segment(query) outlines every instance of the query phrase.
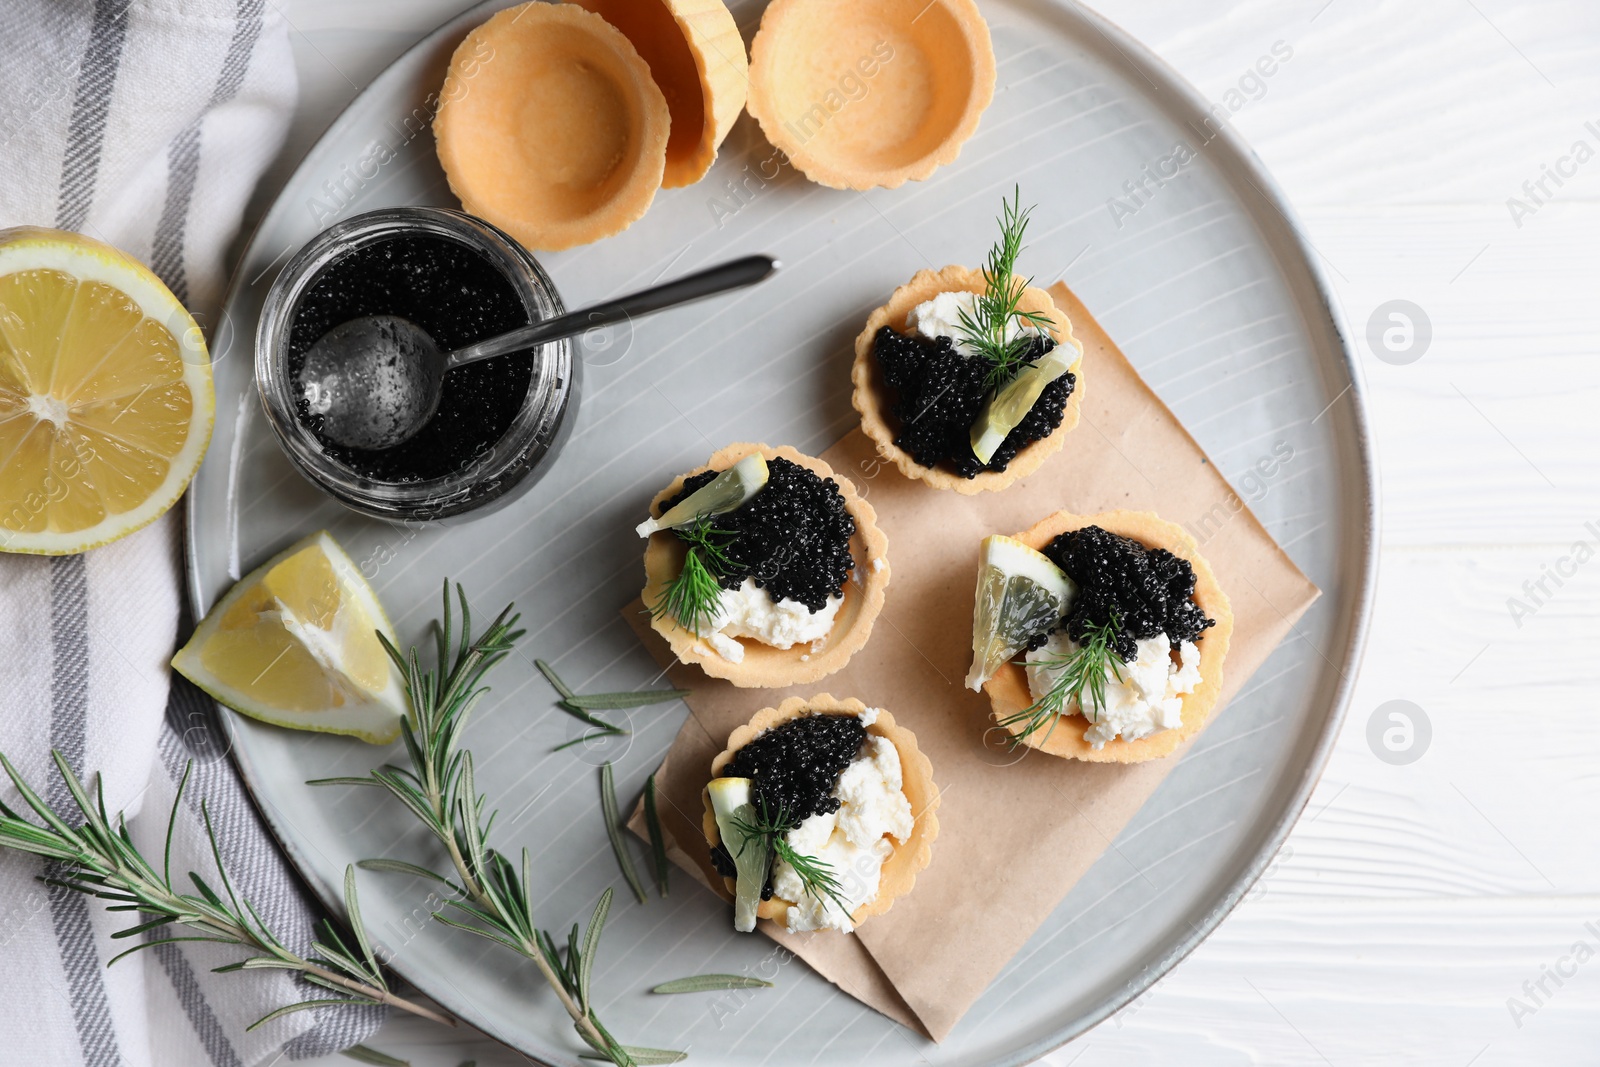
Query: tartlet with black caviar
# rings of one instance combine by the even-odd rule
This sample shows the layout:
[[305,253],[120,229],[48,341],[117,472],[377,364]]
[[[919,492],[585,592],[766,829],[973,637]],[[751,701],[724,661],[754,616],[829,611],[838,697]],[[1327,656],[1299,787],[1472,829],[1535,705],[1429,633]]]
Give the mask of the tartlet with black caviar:
[[657,495],[637,532],[646,538],[644,603],[652,616],[652,627],[667,640],[677,658],[738,686],[775,688],[813,681],[839,670],[866,643],[883,602],[890,575],[886,537],[876,524],[876,513],[850,482],[822,461],[786,447],[741,442],[718,451],[707,465],[678,478]]
[[975,600],[973,662],[967,683],[989,695],[994,719],[1018,743],[1053,755],[1097,762],[1139,762],[1168,755],[1207,725],[1217,707],[1233,625],[1232,607],[1193,538],[1179,526],[1150,512],[1119,510],[1086,517],[1061,510],[1013,537],[997,535],[984,540]]
[[887,912],[898,898],[912,891],[918,873],[928,866],[938,829],[939,794],[930,764],[911,731],[897,724],[889,711],[821,693],[809,699],[791,698],[760,712],[730,735],[726,749],[713,760],[704,798],[703,830],[713,862],[735,904],[735,929],[749,932],[758,918],[772,920],[792,931],[830,929],[848,933],[869,917]]
[[1028,213],[1008,200],[1001,218],[1002,235],[982,270],[955,265],[919,272],[870,315],[855,344],[852,402],[879,453],[911,478],[966,494],[999,490],[1032,473],[1063,446],[1065,437],[1079,422],[1083,385],[1082,351],[1067,317],[1045,292],[1014,272]]

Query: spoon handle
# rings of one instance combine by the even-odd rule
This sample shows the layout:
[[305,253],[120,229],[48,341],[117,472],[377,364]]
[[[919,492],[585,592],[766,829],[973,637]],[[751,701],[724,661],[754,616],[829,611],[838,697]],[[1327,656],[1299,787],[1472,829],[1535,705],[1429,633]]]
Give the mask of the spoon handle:
[[778,262],[770,256],[754,255],[734,260],[616,299],[541,321],[451,352],[446,356],[445,369],[449,370],[476,361],[506,354],[734,289],[751,285],[767,278],[778,268]]

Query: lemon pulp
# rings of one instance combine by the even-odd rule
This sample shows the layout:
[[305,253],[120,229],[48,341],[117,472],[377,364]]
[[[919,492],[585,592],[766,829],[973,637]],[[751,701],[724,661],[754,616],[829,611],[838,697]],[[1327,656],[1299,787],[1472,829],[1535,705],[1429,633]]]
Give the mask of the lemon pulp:
[[0,550],[55,554],[77,552],[116,539],[152,521],[174,503],[197,469],[212,427],[212,391],[209,361],[194,321],[154,274],[116,250],[78,235],[26,228],[0,231]]
[[1003,665],[1024,650],[1032,638],[1055,627],[1067,611],[1076,591],[1070,578],[1046,556],[1018,540],[1002,535],[993,535],[983,540],[976,592],[973,628],[973,662],[965,681],[976,692]]

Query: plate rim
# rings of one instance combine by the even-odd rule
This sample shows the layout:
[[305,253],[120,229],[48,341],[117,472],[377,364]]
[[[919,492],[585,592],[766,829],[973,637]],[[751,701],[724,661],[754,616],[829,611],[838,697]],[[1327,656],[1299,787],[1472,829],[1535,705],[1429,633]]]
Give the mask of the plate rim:
[[[1139,971],[1138,975],[1047,1038],[1016,1048],[1001,1064],[1028,1064],[1057,1050],[1111,1017],[1145,992],[1204,942],[1258,882],[1300,819],[1323,774],[1345,721],[1365,656],[1378,574],[1377,542],[1380,526],[1378,467],[1368,413],[1364,375],[1340,306],[1301,221],[1273,175],[1231,123],[1223,125],[1211,140],[1219,142],[1232,167],[1242,171],[1262,200],[1280,216],[1275,237],[1288,240],[1315,291],[1320,317],[1314,324],[1332,340],[1340,358],[1328,365],[1341,367],[1349,381],[1352,461],[1339,478],[1360,493],[1359,540],[1340,549],[1359,579],[1351,591],[1338,680],[1319,734],[1300,772],[1300,779],[1250,861],[1183,936]],[[1209,113],[1211,102],[1176,69],[1122,26],[1078,0],[1022,0],[1030,8],[1058,8],[1103,37],[1120,56],[1122,65],[1152,80],[1158,104],[1182,120]],[[344,919],[343,894],[319,875],[272,816],[253,767],[235,742],[234,712],[217,703],[227,740],[227,753],[265,827],[300,879],[323,907]],[[283,182],[286,189],[306,163],[334,143],[344,116],[369,96],[403,60],[518,0],[482,0],[436,26],[395,57],[333,117]],[[206,611],[196,539],[199,499],[186,491],[184,502],[184,578],[190,610],[200,619]],[[282,188],[244,242],[219,306],[226,309],[251,282],[244,279],[246,259],[260,235],[286,205]],[[542,1067],[552,1067],[540,1054],[519,1047],[495,1033],[492,1021],[470,1007],[449,1010],[480,1033]],[[395,960],[387,967],[411,986],[427,993]]]

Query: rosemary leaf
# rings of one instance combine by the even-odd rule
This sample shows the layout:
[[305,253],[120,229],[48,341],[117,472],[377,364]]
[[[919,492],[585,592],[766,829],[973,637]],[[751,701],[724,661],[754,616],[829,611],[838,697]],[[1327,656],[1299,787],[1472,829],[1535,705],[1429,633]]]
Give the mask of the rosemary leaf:
[[322,998],[300,1002],[282,1007],[265,1015],[246,1027],[246,1032],[251,1032],[275,1019],[289,1014],[321,1007],[347,1005],[353,1003],[371,1003],[342,998]]
[[[601,896],[591,917],[587,932],[584,936],[577,972],[576,983],[582,1005],[587,1011],[590,1000],[590,982],[594,958],[598,950],[600,936],[610,908],[612,893],[609,887]],[[577,944],[577,927],[569,944]]]
[[357,1045],[341,1051],[340,1055],[361,1063],[376,1065],[380,1067],[410,1067],[410,1062],[364,1045]]
[[666,853],[664,837],[658,814],[656,800],[655,775],[653,772],[646,781],[643,796],[643,807],[651,849],[653,870],[659,894],[663,899],[669,895],[669,865]]
[[368,870],[408,874],[429,879],[451,885],[450,880],[427,868],[397,860],[379,858],[359,860],[355,866]]
[[557,702],[557,707],[577,719],[589,725],[610,731],[621,733],[628,732],[611,723],[592,715],[571,700],[564,699]]
[[[649,1048],[634,1046],[619,1046],[638,1067],[678,1063],[688,1058],[687,1052]],[[594,1052],[580,1054],[581,1059],[605,1061],[613,1059],[610,1055]]]
[[648,899],[640,879],[635,869],[622,834],[614,783],[612,764],[608,761],[602,764],[600,770],[601,805],[607,833],[620,870],[639,903],[645,903]]
[[607,736],[623,736],[628,732],[614,728],[606,730],[597,730],[572,740],[553,747],[550,752],[557,752],[567,748],[586,743],[592,740]]
[[580,694],[567,698],[566,702],[576,708],[586,710],[610,710],[627,709],[677,701],[689,695],[691,691],[679,689],[631,691],[596,694]]
[[535,666],[544,676],[551,685],[560,695],[564,699],[569,699],[575,695],[574,691],[568,686],[564,682],[549,663],[542,659],[535,659]]
[[718,990],[772,988],[774,983],[753,976],[713,973],[683,978],[662,983],[652,988],[651,992],[655,994],[671,994],[694,993]]

